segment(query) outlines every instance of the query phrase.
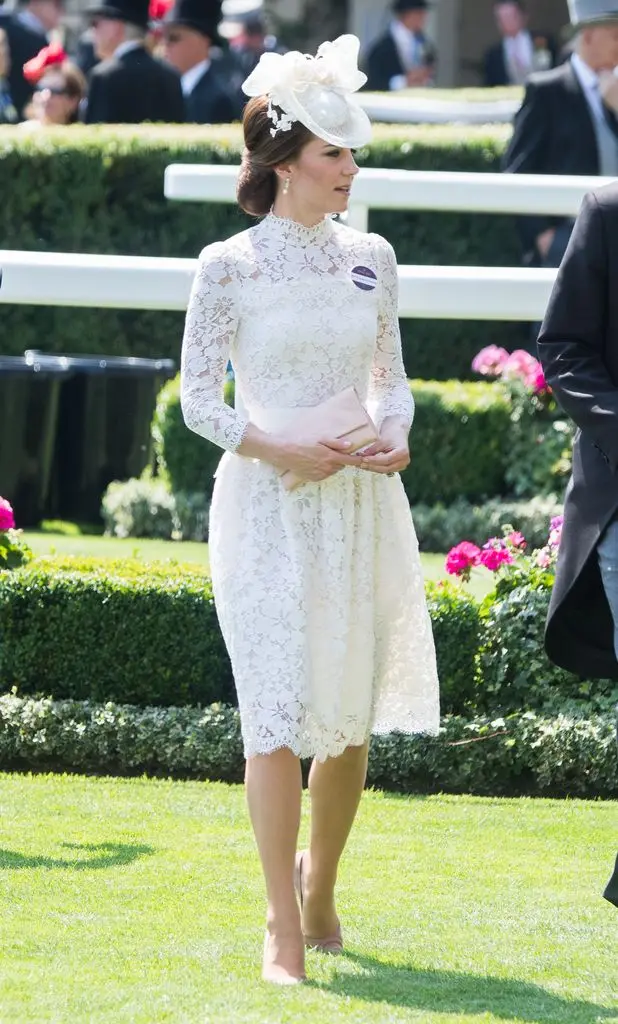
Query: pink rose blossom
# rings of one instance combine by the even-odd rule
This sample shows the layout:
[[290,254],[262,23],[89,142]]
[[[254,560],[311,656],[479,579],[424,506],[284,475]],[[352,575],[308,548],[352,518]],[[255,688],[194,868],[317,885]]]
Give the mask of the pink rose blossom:
[[12,507],[6,499],[0,497],[0,530],[7,530],[15,527],[15,521]]
[[463,576],[461,577],[468,578],[471,568],[479,564],[479,560],[481,553],[479,548],[470,542],[463,541],[448,552],[445,565],[447,572],[452,575]]
[[504,366],[509,357],[509,354],[506,349],[495,345],[489,345],[480,350],[475,357],[472,363],[472,367],[473,371],[484,376],[488,376],[497,377],[501,375]]
[[547,383],[543,369],[540,366],[532,383],[533,392],[537,395],[542,395],[551,391]]
[[506,539],[509,544],[513,547],[522,550],[526,548],[527,544],[524,535],[518,531],[514,531],[508,535]]
[[548,547],[553,550],[557,550],[560,547],[564,516],[561,515],[553,517],[550,524],[550,531],[548,541]]

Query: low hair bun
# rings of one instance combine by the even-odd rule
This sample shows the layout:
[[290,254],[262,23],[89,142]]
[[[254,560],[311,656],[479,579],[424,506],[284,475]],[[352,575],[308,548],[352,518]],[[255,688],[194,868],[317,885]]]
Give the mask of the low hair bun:
[[246,107],[243,118],[243,128],[245,145],[237,187],[237,201],[243,211],[254,216],[265,216],[271,209],[275,201],[278,186],[275,168],[297,158],[303,148],[313,137],[310,131],[299,122],[294,122],[291,130],[271,135],[273,123],[268,113],[269,101],[267,95],[251,98]]

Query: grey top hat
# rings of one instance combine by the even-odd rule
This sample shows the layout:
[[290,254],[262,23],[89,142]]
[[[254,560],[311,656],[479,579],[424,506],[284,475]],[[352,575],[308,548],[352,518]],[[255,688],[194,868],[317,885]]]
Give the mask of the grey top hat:
[[618,0],[568,0],[570,20],[574,29],[591,25],[608,23],[618,21]]

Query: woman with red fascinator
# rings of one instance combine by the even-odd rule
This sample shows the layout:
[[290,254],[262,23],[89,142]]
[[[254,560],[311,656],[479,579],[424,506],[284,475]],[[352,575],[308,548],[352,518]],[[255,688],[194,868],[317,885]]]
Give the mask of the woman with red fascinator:
[[27,111],[28,119],[23,124],[28,127],[58,125],[66,125],[77,122],[80,104],[85,96],[87,87],[85,78],[79,68],[68,59],[67,55],[59,44],[53,43],[41,50],[37,56],[25,64],[23,69],[25,78],[35,88],[32,101]]

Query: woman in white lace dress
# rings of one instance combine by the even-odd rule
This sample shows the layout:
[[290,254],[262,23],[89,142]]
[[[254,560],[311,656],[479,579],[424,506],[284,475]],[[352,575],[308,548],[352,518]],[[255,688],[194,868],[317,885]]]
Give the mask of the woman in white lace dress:
[[[187,314],[182,357],[182,405],[187,426],[226,450],[216,475],[210,522],[210,557],[216,606],[237,686],[245,750],[248,804],[265,875],[268,905],[263,977],[281,984],[304,978],[304,945],[339,953],[343,940],[333,898],[337,869],[364,788],[370,732],[437,732],[439,712],[435,655],[414,528],[398,471],[406,467],[413,405],[403,366],[397,315],[397,267],[392,247],[381,237],[352,230],[326,215],[345,212],[356,169],[352,148],[369,141],[370,123],[352,95],[365,78],[357,69],[358,39],[348,36],[320,48],[317,58],[267,54],[244,85],[252,97],[244,114],[245,151],[238,192],[242,209],[264,217],[251,229],[202,251]],[[310,441],[294,427],[299,408],[315,405],[353,385],[372,415],[381,439],[359,456],[332,436]],[[301,758],[314,758],[310,775],[311,831],[309,849],[296,856],[301,803]],[[236,374],[236,409],[222,403],[222,382],[230,355]],[[280,476],[290,469],[306,482],[288,492]]]

